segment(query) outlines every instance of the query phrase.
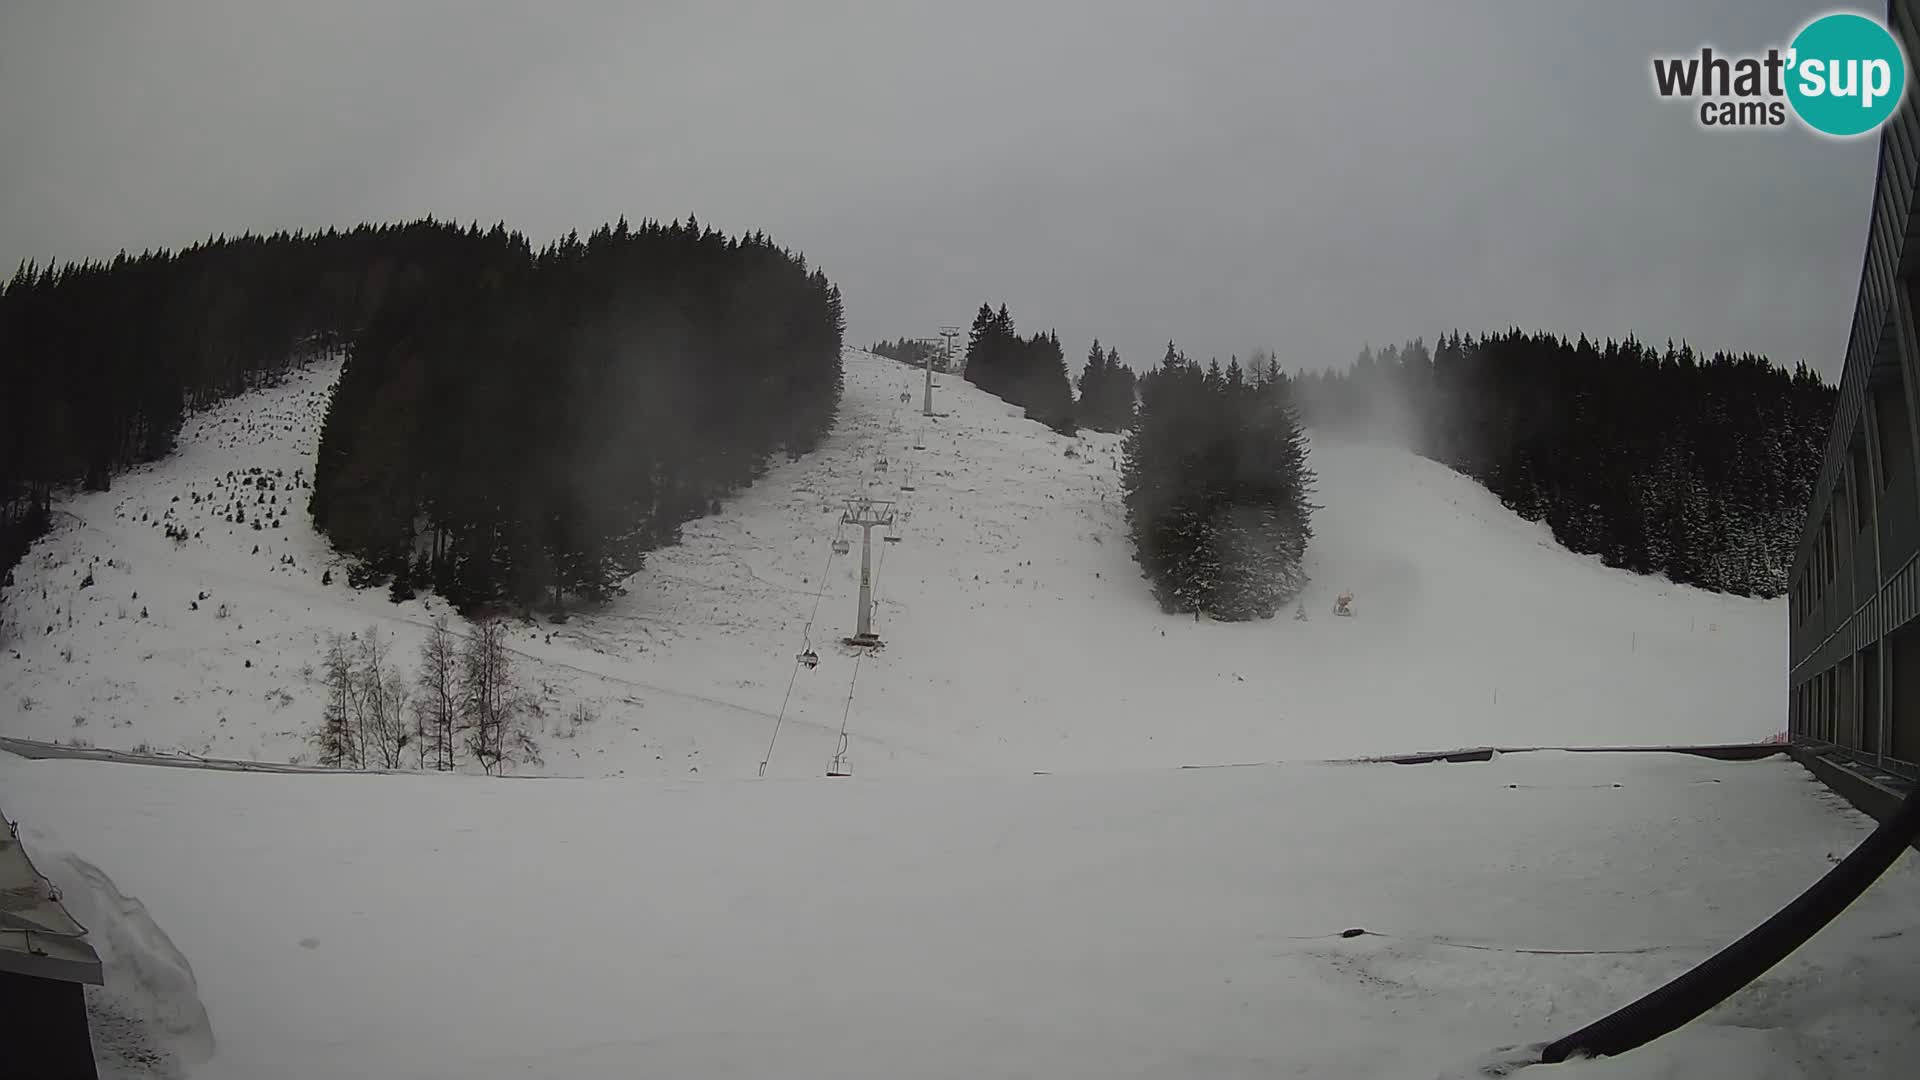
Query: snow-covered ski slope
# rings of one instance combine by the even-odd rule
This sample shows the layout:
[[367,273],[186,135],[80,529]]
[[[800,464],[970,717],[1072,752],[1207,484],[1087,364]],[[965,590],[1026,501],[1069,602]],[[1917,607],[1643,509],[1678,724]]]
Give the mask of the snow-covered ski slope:
[[[196,1080],[713,1077],[1465,1079],[1498,1048],[1558,1038],[1662,983],[1772,914],[1872,827],[1784,757],[1737,765],[1679,755],[1545,754],[1422,766],[1308,764],[1100,775],[631,782],[563,779],[491,782],[472,777],[237,774],[0,756],[0,790],[28,848],[110,942],[108,988],[132,1015],[171,1019],[138,1030],[148,1049],[176,1055]],[[1671,1036],[1620,1058],[1521,1072],[1526,1080],[1602,1077],[1654,1080],[1908,1080],[1919,1045],[1920,861],[1910,856],[1807,945],[1720,1008]],[[100,869],[114,890],[66,874],[67,850]]]
[[[757,771],[792,683],[768,775],[818,775],[827,769],[844,719],[854,772],[1079,771],[1351,756],[1480,745],[1628,745],[1752,741],[1784,728],[1785,605],[1710,594],[1616,571],[1567,551],[1470,480],[1396,448],[1315,441],[1318,511],[1303,620],[1221,625],[1161,615],[1127,553],[1115,436],[1061,437],[954,377],[938,377],[935,420],[919,416],[921,373],[863,352],[848,351],[841,420],[821,450],[772,471],[660,553],[607,610],[515,628],[521,671],[542,707],[546,772],[591,775],[747,776]],[[13,638],[0,657],[0,734],[269,760],[300,758],[321,710],[316,674],[324,634],[380,626],[409,665],[437,600],[391,604],[382,590],[354,592],[303,514],[331,366],[318,366],[190,419],[176,455],[60,504],[57,528],[23,561],[5,613]],[[875,532],[875,626],[886,647],[860,661],[837,641],[854,629],[860,532],[844,557],[829,556],[844,499],[861,495],[895,500],[896,527]],[[1333,597],[1353,591],[1355,618],[1332,617]],[[821,663],[796,673],[794,658],[810,639]],[[182,544],[166,538],[164,522],[189,530]],[[595,719],[569,723],[579,705]]]

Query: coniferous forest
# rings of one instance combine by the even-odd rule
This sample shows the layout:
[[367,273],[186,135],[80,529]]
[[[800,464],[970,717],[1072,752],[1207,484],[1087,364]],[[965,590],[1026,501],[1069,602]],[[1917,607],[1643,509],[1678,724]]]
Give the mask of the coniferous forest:
[[1362,353],[1351,369],[1295,377],[1296,393],[1304,419],[1317,430],[1386,435],[1481,482],[1520,515],[1550,524],[1556,538],[1573,551],[1601,556],[1605,564],[1733,594],[1772,597],[1782,594],[1829,429],[1837,392],[1803,364],[1790,372],[1752,354],[1701,356],[1685,345],[1656,349],[1631,338],[1600,343],[1516,330],[1474,338],[1451,334],[1430,351],[1422,341]]
[[1249,376],[1235,360],[1224,371],[1216,360],[1204,370],[1170,344],[1161,366],[1140,378],[1138,413],[1125,441],[1122,482],[1134,555],[1163,610],[1232,621],[1271,617],[1306,584],[1302,562],[1311,533],[1311,486],[1305,437],[1292,405],[1290,385],[1271,361]]
[[570,599],[599,600],[640,567],[644,552],[677,540],[681,523],[719,509],[717,500],[763,476],[771,454],[801,456],[829,433],[839,401],[844,318],[838,289],[805,262],[757,235],[733,239],[693,223],[629,229],[624,222],[532,252],[516,244],[480,272],[452,277],[411,305],[391,307],[363,331],[347,361],[322,431],[311,508],[315,522],[341,550],[362,559],[365,583],[389,582],[397,598],[427,584],[464,609],[503,604],[564,609]]
[[311,505],[316,524],[360,564],[358,583],[389,583],[398,596],[427,581],[466,608],[504,602],[550,605],[604,594],[642,555],[762,471],[771,453],[804,454],[829,430],[839,399],[843,314],[837,288],[759,233],[731,239],[694,222],[611,226],[535,250],[519,233],[425,221],[401,225],[214,239],[187,249],[45,268],[23,264],[0,296],[0,559],[9,568],[48,524],[55,492],[73,485],[106,490],[117,471],[167,454],[187,413],[243,391],[305,359],[345,346],[349,355],[324,425]]
[[1075,433],[1074,398],[1059,337],[1052,331],[1021,338],[1004,302],[997,313],[983,303],[976,315],[969,334],[963,377],[975,386],[1025,410],[1025,415],[1067,435]]
[[213,238],[184,250],[123,254],[111,261],[21,266],[0,294],[0,375],[7,389],[0,397],[0,570],[11,566],[47,525],[56,490],[75,485],[104,491],[118,470],[168,454],[187,413],[235,394],[341,342],[387,306],[413,298],[427,285],[472,264],[489,247],[490,235],[424,219],[415,223],[335,231]]

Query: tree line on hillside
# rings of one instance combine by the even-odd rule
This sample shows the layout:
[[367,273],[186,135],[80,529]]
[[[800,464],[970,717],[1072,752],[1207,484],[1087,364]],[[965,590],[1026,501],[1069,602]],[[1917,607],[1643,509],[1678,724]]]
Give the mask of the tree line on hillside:
[[97,261],[21,265],[0,292],[0,460],[0,573],[6,573],[48,524],[54,492],[75,485],[104,491],[118,471],[168,454],[186,414],[242,391],[308,357],[331,350],[397,298],[407,297],[479,255],[487,246],[483,233],[429,220],[405,224],[305,233],[217,237],[177,252],[164,250]]
[[[1113,349],[1103,349],[1095,338],[1080,376],[1063,386],[1066,369],[1058,334],[1051,332],[1021,339],[1004,303],[998,313],[985,303],[975,317],[965,357],[954,357],[954,366],[967,370],[967,380],[1026,410],[1027,415],[1067,434],[1081,427],[1110,433],[1122,431],[1131,423],[1136,395],[1136,376]],[[896,340],[875,342],[868,351],[916,367],[924,367],[930,357],[935,371],[948,372],[949,362],[940,343],[903,337]]]
[[1515,329],[1493,335],[1444,337],[1430,351],[1422,340],[1362,353],[1350,369],[1297,376],[1293,381],[1304,418],[1315,430],[1386,435],[1481,482],[1524,518],[1548,522],[1559,541],[1573,551],[1598,555],[1608,565],[1736,594],[1770,597],[1782,594],[1831,423],[1836,391],[1802,363],[1790,372],[1754,354],[1699,354],[1686,344],[1658,349],[1631,338],[1601,343]]
[[757,234],[730,238],[692,221],[604,226],[583,240],[574,234],[535,253],[517,235],[408,303],[387,307],[358,334],[323,425],[309,510],[338,549],[359,559],[356,584],[388,583],[397,600],[429,586],[465,611],[505,606],[564,611],[569,602],[603,599],[658,546],[676,541],[683,522],[720,509],[717,500],[763,476],[772,454],[800,457],[827,435],[839,404],[844,313],[838,289],[800,258]]
[[982,390],[1024,409],[1025,415],[1067,435],[1076,433],[1075,402],[1060,341],[1056,332],[1048,331],[1021,338],[1004,302],[997,312],[983,302],[970,329],[962,377]]
[[933,371],[947,373],[959,362],[957,357],[950,362],[941,343],[903,337],[894,341],[878,341],[867,350],[877,355],[892,359],[916,368],[924,368],[931,357]]
[[1235,359],[1223,370],[1216,359],[1203,369],[1170,343],[1161,365],[1139,379],[1139,409],[1124,444],[1123,488],[1133,552],[1163,610],[1232,621],[1271,617],[1306,585],[1302,559],[1312,534],[1310,494],[1314,476],[1307,466],[1307,444],[1293,405],[1290,384],[1271,360],[1249,375]]

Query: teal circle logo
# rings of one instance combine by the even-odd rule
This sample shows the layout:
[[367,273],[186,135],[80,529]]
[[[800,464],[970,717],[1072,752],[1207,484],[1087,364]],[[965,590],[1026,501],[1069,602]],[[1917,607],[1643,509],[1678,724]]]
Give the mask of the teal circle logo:
[[1877,21],[1858,14],[1842,12],[1819,17],[1803,28],[1790,44],[1787,96],[1797,115],[1810,127],[1828,136],[1845,137],[1861,135],[1878,129],[1892,114],[1903,98],[1907,73],[1905,56],[1895,37]]

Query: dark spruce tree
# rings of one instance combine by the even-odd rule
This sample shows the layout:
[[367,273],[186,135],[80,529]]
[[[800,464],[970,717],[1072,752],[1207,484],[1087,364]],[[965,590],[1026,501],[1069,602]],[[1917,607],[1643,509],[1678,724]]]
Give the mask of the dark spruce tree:
[[1076,381],[1080,408],[1083,417],[1088,415],[1097,407],[1100,384],[1105,372],[1105,354],[1097,338],[1092,342],[1087,359]]
[[1135,380],[1133,371],[1122,364],[1116,351],[1110,348],[1103,351],[1097,338],[1092,345],[1078,381],[1080,397],[1076,407],[1076,418],[1081,425],[1098,431],[1113,432],[1124,430],[1132,423],[1135,400]]
[[1063,350],[1057,332],[1049,331],[1022,341],[1020,367],[1010,400],[1024,406],[1027,417],[1038,421],[1063,434],[1072,435],[1076,432],[1075,403]]

